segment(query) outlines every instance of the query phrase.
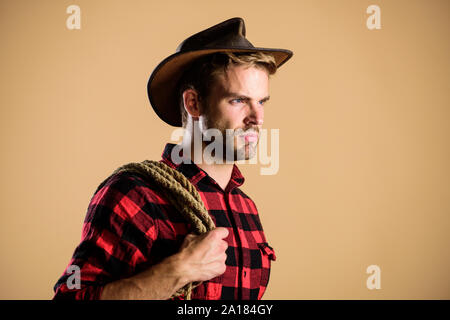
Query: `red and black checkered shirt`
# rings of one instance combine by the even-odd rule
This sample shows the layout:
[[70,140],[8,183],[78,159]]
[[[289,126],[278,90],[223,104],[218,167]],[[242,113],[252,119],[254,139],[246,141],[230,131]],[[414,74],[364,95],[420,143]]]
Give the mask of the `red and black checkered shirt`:
[[[150,186],[141,175],[123,172],[112,176],[99,186],[91,199],[83,227],[81,242],[75,250],[72,259],[61,277],[54,286],[55,295],[54,299],[99,299],[104,285],[110,282],[137,274],[178,251],[189,229],[183,218],[166,199],[163,194]],[[216,226],[229,229],[226,266],[226,270],[223,275],[204,282],[193,290],[192,299],[261,299],[269,281],[271,261],[276,259],[273,249],[268,245],[255,204],[239,187],[243,184],[244,178],[236,165],[234,165],[230,181],[224,191],[204,170],[192,163],[174,164],[170,155],[174,144],[168,143],[164,150],[161,161],[184,174],[197,189]],[[72,288],[72,272],[68,268],[74,264],[80,268],[80,289]]]

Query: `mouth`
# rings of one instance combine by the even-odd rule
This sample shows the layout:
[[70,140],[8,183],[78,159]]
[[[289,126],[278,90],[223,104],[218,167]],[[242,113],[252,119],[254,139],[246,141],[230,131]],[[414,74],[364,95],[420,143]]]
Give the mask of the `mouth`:
[[258,134],[252,133],[248,134],[247,134],[243,137],[245,137],[245,141],[248,142],[256,142],[258,139]]

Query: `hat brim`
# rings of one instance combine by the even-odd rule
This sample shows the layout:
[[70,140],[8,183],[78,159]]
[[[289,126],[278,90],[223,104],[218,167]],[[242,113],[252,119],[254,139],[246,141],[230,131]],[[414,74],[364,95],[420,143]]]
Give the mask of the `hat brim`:
[[273,55],[278,68],[291,58],[293,54],[291,50],[283,49],[255,48],[216,48],[212,49],[207,49],[184,52],[180,52],[173,54],[162,61],[155,69],[152,73],[148,81],[147,90],[151,106],[160,118],[171,126],[180,127],[182,126],[181,114],[179,104],[179,98],[176,91],[179,80],[184,71],[188,69],[192,62],[201,57],[210,54],[218,52],[261,52]]

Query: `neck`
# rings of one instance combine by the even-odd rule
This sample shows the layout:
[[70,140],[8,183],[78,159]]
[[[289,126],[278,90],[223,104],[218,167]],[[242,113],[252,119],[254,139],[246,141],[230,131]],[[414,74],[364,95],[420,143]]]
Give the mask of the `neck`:
[[182,144],[183,150],[190,150],[190,155],[187,155],[191,162],[196,164],[200,168],[205,171],[208,175],[216,181],[224,191],[230,180],[233,169],[234,163],[226,163],[225,159],[222,163],[217,163],[206,158],[204,154],[205,144],[202,140],[201,145],[201,153],[199,147],[197,147],[197,152],[195,153],[195,148],[194,141],[191,135],[185,134],[183,138]]
[[203,162],[204,163],[197,164],[197,166],[204,170],[211,177],[216,181],[223,190],[225,190],[230,180],[233,168],[233,164],[207,164]]

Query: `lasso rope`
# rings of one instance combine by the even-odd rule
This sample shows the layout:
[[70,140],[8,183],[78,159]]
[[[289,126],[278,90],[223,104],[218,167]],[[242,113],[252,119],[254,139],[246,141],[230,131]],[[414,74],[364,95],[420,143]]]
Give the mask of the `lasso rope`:
[[[113,174],[124,172],[128,172],[137,173],[143,175],[165,194],[168,200],[192,226],[194,232],[199,235],[214,229],[215,225],[208,212],[199,194],[194,185],[181,173],[162,162],[151,160],[146,160],[140,163],[130,163],[122,166],[115,170]],[[199,281],[194,283],[190,283],[179,289],[172,297],[177,297],[183,294],[189,300],[191,299],[192,289],[200,284]]]

